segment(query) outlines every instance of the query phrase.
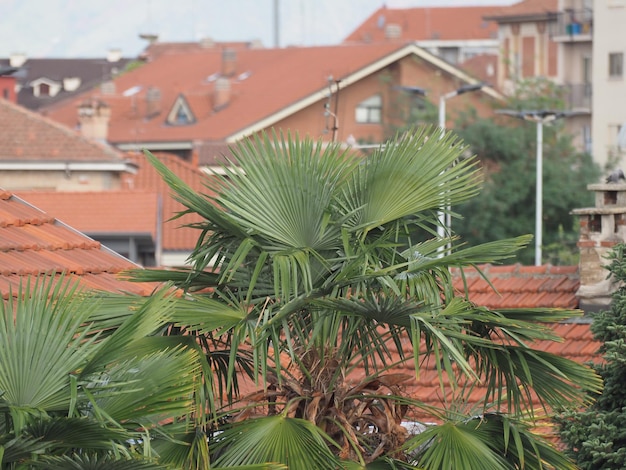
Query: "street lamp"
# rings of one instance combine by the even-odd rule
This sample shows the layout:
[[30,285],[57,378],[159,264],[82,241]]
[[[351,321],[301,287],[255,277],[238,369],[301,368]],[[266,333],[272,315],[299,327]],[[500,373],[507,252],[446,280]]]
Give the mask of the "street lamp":
[[496,110],[495,113],[506,115],[527,121],[535,122],[537,127],[536,138],[536,203],[535,226],[535,265],[539,267],[542,263],[542,222],[543,204],[542,200],[543,196],[543,125],[554,121],[561,118],[566,118],[575,115],[584,114],[584,112],[572,111],[544,110],[526,110],[518,111],[517,110]]
[[[487,84],[480,82],[479,83],[463,85],[457,89],[440,96],[439,105],[438,124],[441,132],[440,139],[441,139],[445,136],[446,126],[446,102],[450,99],[465,93],[481,90]],[[438,237],[442,238],[446,236],[446,231],[451,231],[451,221],[450,206],[447,206],[447,211],[445,212],[440,211],[438,214],[438,218],[440,222],[437,228]],[[451,248],[449,243],[445,251],[448,252]],[[440,255],[443,255],[444,249],[440,250]]]

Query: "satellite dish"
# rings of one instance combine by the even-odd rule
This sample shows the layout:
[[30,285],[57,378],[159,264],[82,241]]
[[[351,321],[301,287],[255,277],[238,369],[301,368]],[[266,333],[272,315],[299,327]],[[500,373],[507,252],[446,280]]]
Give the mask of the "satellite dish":
[[142,90],[143,87],[139,85],[136,85],[124,91],[122,94],[125,97],[130,97],[138,93]]

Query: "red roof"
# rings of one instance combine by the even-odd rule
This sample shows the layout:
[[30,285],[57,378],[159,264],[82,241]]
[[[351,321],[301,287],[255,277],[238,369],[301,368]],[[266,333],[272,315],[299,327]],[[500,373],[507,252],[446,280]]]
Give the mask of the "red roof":
[[376,11],[346,38],[344,42],[369,42],[373,43],[389,41],[385,35],[386,27],[391,24],[398,25],[401,29],[400,37],[390,40],[397,41],[457,40],[493,39],[497,37],[497,25],[485,21],[483,17],[494,13],[498,7],[491,6],[471,7],[424,7],[397,9],[383,7]]
[[0,100],[0,161],[56,161],[123,162],[122,154],[110,147],[85,138],[72,129],[76,122],[76,117],[66,126],[3,99]]
[[[578,301],[576,293],[580,284],[577,266],[524,266],[518,264],[514,265],[494,266],[489,265],[480,267],[482,271],[492,284],[493,289],[475,269],[464,270],[470,300],[479,305],[494,309],[503,308],[522,308],[545,307],[574,309],[578,307]],[[459,272],[455,270],[454,286],[459,293],[463,293],[464,285]]]
[[[498,292],[493,290],[475,269],[464,270],[470,300],[479,305],[488,307],[495,310],[506,308],[530,308],[534,307],[575,309],[578,305],[576,294],[579,285],[578,266],[523,266],[519,265],[503,266],[488,266],[481,266],[482,272],[486,275]],[[593,339],[589,321],[570,323],[557,323],[545,325],[563,338],[563,342],[540,341],[533,346],[539,350],[554,353],[582,364],[591,361],[600,362],[598,351],[601,344]],[[451,389],[447,388],[445,397],[442,393],[435,364],[431,362],[421,365],[419,380],[411,379],[404,382],[405,392],[429,405],[440,407],[451,400]],[[467,406],[480,405],[485,395],[485,386],[478,384],[473,387]],[[392,370],[395,373],[403,373],[414,377],[413,363],[409,362]],[[464,289],[460,271],[455,269],[453,273],[455,287],[461,296]],[[432,421],[433,417],[419,410],[413,418],[423,421]],[[365,370],[357,369],[350,378],[356,381],[366,376]],[[389,347],[397,360],[397,350],[391,343]],[[405,341],[407,350],[411,349],[408,337]]]
[[0,292],[4,298],[8,298],[10,290],[15,294],[26,277],[54,273],[65,273],[72,280],[76,280],[82,288],[115,292],[129,292],[142,295],[149,295],[154,289],[154,285],[146,283],[136,283],[120,280],[117,276],[119,272],[138,267],[128,260],[100,245],[101,244],[66,225],[21,199],[6,191],[0,191]]
[[[182,225],[203,221],[201,217],[195,214],[189,214],[174,220],[168,220],[185,209],[183,205],[173,199],[171,190],[154,168],[147,160],[143,154],[129,154],[129,158],[139,166],[137,175],[128,175],[127,184],[131,187],[138,190],[153,191],[159,194],[162,204],[163,221],[162,230],[162,245],[164,251],[191,251],[195,246],[201,232],[196,229],[186,227]],[[173,172],[195,191],[206,194],[211,192],[206,185],[210,183],[210,178],[197,168],[174,155],[163,153],[154,154]]]
[[489,14],[485,14],[485,19],[491,19],[500,22],[504,22],[522,20],[545,19],[558,12],[558,0],[524,0],[512,5],[496,9]]
[[[244,49],[234,50],[236,65],[235,73],[230,79],[230,100],[226,106],[214,110],[213,101],[217,84],[223,84],[217,79],[223,71],[222,50],[202,49],[184,53],[161,55],[153,61],[120,76],[114,80],[117,94],[101,95],[98,89],[89,94],[107,103],[111,109],[108,140],[116,144],[136,144],[140,142],[223,141],[269,118],[275,118],[275,122],[295,111],[292,107],[323,100],[327,93],[329,75],[338,80],[374,73],[375,67],[392,57],[396,59],[418,53],[418,48],[408,45],[403,47],[398,44],[355,44],[321,47],[269,49]],[[77,105],[89,97],[86,93],[77,97],[46,109],[46,113],[53,119],[71,126],[77,121]],[[166,118],[179,98],[184,99],[193,115],[194,122],[186,125],[167,125]],[[160,92],[160,112],[148,112],[146,94],[156,87]],[[420,53],[440,64],[440,59],[420,49]],[[453,70],[466,77],[461,71],[446,63],[448,72]]]
[[[185,209],[180,203],[174,200],[169,187],[143,154],[128,154],[128,159],[138,166],[137,173],[133,175],[129,174],[125,176],[124,186],[132,189],[117,191],[83,192],[21,191],[19,195],[63,221],[83,232],[94,234],[151,234],[154,240],[159,219],[161,224],[162,247],[164,251],[179,251],[190,252],[195,246],[201,231],[183,226],[183,225],[202,221],[201,217],[191,214],[172,220],[175,215]],[[210,178],[197,168],[172,154],[159,153],[155,155],[172,171],[194,190],[205,194],[209,191],[205,185],[210,183]]]
[[63,222],[85,233],[94,234],[120,233],[129,234],[149,234],[156,240],[158,198],[157,193],[140,190],[136,191],[121,191],[75,192],[40,191],[19,191],[18,195],[37,207],[53,215]]
[[464,70],[481,81],[481,82],[494,84],[497,76],[497,70],[499,59],[498,55],[494,54],[478,54],[458,65]]

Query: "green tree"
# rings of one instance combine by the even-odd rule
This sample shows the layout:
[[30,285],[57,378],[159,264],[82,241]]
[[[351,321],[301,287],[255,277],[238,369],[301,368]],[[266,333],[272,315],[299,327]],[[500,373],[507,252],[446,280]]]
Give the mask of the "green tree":
[[[575,312],[556,310],[487,310],[453,291],[450,270],[509,258],[530,239],[524,236],[473,247],[460,246],[457,238],[437,238],[437,211],[449,202],[455,206],[478,194],[482,178],[475,159],[459,159],[467,147],[451,134],[440,140],[435,128],[424,128],[396,138],[364,160],[333,144],[298,139],[262,136],[241,143],[232,149],[236,160],[223,167],[225,174],[210,181],[207,195],[194,192],[148,152],[147,156],[169,184],[176,199],[203,218],[190,269],[136,271],[136,280],[172,280],[189,294],[177,307],[175,317],[176,332],[198,340],[214,370],[216,432],[207,432],[212,468],[280,461],[291,469],[440,468],[488,469],[527,468],[574,468],[563,456],[530,431],[524,420],[534,417],[527,403],[533,393],[549,408],[578,403],[583,389],[598,390],[601,383],[591,370],[556,356],[531,349],[533,339],[556,339],[542,323],[568,317]],[[484,401],[470,417],[450,409],[428,409],[445,424],[427,427],[423,434],[409,435],[401,424],[417,408],[425,408],[418,398],[404,395],[400,386],[406,377],[393,373],[394,357],[390,350],[397,349],[402,362],[413,365],[416,374],[429,359],[437,367],[442,389],[453,388],[461,401],[476,382],[487,385]],[[367,371],[367,377],[357,380],[349,373],[358,365]],[[449,241],[454,247],[445,257],[437,254]],[[243,386],[247,374],[257,382],[252,390]]]
[[0,304],[0,469],[53,468],[166,469],[157,462],[157,455],[148,443],[153,439],[172,439],[168,430],[176,420],[195,414],[197,382],[203,357],[194,343],[175,338],[167,339],[153,334],[169,324],[172,302],[162,293],[147,299],[90,294],[80,291],[63,278],[56,282],[44,276],[27,282]]
[[[485,174],[485,187],[479,196],[461,205],[451,208],[461,217],[453,219],[454,230],[465,240],[472,245],[510,237],[522,233],[534,232],[536,192],[536,126],[529,123],[522,123],[508,117],[499,117],[495,119],[479,119],[474,116],[465,116],[459,127],[458,131],[470,148],[470,153],[478,155]],[[555,265],[576,263],[577,228],[570,214],[571,209],[593,205],[593,196],[586,188],[587,184],[598,181],[601,172],[589,154],[579,152],[574,149],[571,136],[564,132],[562,121],[551,125],[544,125],[543,166],[543,225],[544,261]],[[522,250],[509,261],[532,265],[535,250],[530,247]],[[515,99],[511,104],[513,108],[523,106]]]
[[569,412],[559,416],[560,434],[567,447],[567,452],[582,470],[617,469],[626,469],[626,390],[624,386],[626,382],[626,288],[623,284],[626,280],[626,246],[618,245],[609,255],[610,263],[608,269],[613,279],[619,287],[612,297],[610,309],[594,315],[591,330],[596,340],[602,343],[600,351],[603,355],[604,362],[595,365],[595,369],[604,380],[604,388],[601,394],[590,394],[591,406],[581,411]]

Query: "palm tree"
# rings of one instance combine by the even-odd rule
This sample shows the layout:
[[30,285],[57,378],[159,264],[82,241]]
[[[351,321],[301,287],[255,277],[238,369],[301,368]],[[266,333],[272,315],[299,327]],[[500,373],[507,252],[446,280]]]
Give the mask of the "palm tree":
[[164,291],[146,299],[82,292],[64,277],[42,276],[27,281],[0,303],[0,468],[55,468],[166,469],[157,460],[158,455],[150,444],[154,438],[172,439],[168,428],[178,421],[194,413],[196,395],[203,358],[195,344],[154,334],[170,323],[171,301]]
[[[531,432],[526,422],[534,416],[528,405],[534,393],[548,410],[581,402],[581,390],[598,390],[602,383],[589,369],[558,357],[533,350],[529,345],[535,339],[555,338],[540,324],[570,317],[574,312],[549,310],[491,310],[475,305],[453,289],[450,270],[506,259],[530,240],[525,236],[469,248],[451,234],[443,239],[437,236],[438,212],[475,196],[481,187],[481,175],[475,158],[465,158],[466,147],[450,133],[440,140],[437,129],[424,128],[399,136],[365,159],[334,144],[281,136],[262,135],[233,147],[234,160],[224,166],[224,174],[208,180],[207,194],[196,194],[147,151],[147,156],[172,188],[174,197],[205,220],[195,226],[200,233],[190,269],[135,272],[137,280],[170,280],[190,294],[175,307],[175,332],[198,340],[214,373],[212,412],[217,431],[208,434],[211,465],[219,467],[281,462],[291,469],[380,468],[574,468],[564,457]],[[474,382],[488,386],[478,413],[469,416],[450,410],[429,410],[441,423],[413,436],[402,425],[414,409],[426,407],[418,398],[404,395],[400,384],[408,378],[393,372],[395,349],[401,362],[413,364],[417,376],[426,358],[435,362],[442,387],[468,390]],[[357,380],[349,374],[357,366],[367,370],[367,377]],[[256,388],[243,387],[246,375],[255,381]],[[442,250],[450,242],[454,248],[444,255]]]

